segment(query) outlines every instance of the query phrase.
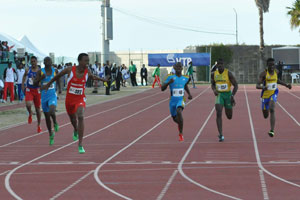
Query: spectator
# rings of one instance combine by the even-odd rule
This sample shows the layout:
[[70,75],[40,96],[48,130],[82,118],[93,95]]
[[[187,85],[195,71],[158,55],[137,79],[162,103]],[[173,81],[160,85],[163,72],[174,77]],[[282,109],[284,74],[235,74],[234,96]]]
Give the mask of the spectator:
[[126,66],[123,64],[122,67],[123,68],[122,71],[121,70],[123,80],[122,85],[124,87],[126,87],[126,83],[127,79],[131,76],[129,76],[129,72]]
[[129,69],[130,75],[132,86],[137,86],[136,78],[136,74],[137,70],[135,63],[134,65],[132,60],[131,62],[131,66],[130,64]]
[[108,82],[107,80],[105,87],[106,85],[106,95],[110,95],[110,90],[111,82],[110,77],[111,79],[111,67],[109,63],[109,61],[107,61],[105,67],[105,78],[109,80]]
[[278,72],[278,79],[281,80],[282,80],[282,76],[283,66],[283,62],[279,61],[277,66]]
[[10,102],[12,103],[14,99],[14,72],[16,75],[16,72],[14,68],[12,68],[12,62],[9,62],[8,65],[8,69],[7,67],[4,71],[4,86],[3,103],[6,103],[7,99],[7,89],[9,89],[10,93]]
[[8,57],[8,51],[7,42],[3,41],[2,41],[1,45],[2,43],[2,61],[7,61]]
[[145,64],[144,63],[140,73],[141,79],[141,84],[144,85],[143,83],[143,79],[145,79],[146,87],[147,85],[147,79],[148,73],[147,72],[147,68],[145,68]]
[[18,94],[18,98],[20,102],[23,101],[24,97],[24,95],[25,91],[22,91],[22,82],[25,71],[25,69],[24,69],[22,64],[20,63],[19,63],[16,71],[18,72],[16,72],[17,76],[17,82]]
[[116,90],[119,91],[120,91],[120,84],[122,80],[121,66],[118,66],[116,70]]
[[186,74],[189,76],[192,81],[193,87],[194,88],[196,88],[194,80],[193,74],[195,71],[194,72],[192,62],[193,61],[189,62],[189,66]]
[[158,83],[159,87],[161,87],[160,78],[160,64],[158,64],[156,69],[153,71],[152,76],[152,77],[156,78],[155,79],[152,85],[152,88],[154,88],[156,81]]

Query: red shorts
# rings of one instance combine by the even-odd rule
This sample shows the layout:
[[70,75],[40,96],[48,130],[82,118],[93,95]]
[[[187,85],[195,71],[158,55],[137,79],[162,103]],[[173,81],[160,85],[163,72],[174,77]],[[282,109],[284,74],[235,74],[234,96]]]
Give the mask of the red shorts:
[[36,108],[40,108],[41,102],[41,97],[40,90],[38,89],[26,88],[25,97],[25,101],[33,101]]
[[69,101],[66,100],[65,103],[66,110],[68,114],[73,114],[77,112],[78,107],[84,107],[85,109],[86,105],[86,104],[84,100],[75,102]]

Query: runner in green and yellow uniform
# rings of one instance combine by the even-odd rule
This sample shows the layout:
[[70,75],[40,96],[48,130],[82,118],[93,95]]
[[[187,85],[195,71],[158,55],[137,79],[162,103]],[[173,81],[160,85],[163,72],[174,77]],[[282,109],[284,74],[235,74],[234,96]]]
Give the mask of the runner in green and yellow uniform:
[[275,105],[277,101],[278,93],[278,88],[277,84],[280,84],[285,86],[290,89],[291,89],[291,85],[285,83],[279,79],[278,78],[277,74],[278,74],[277,70],[275,68],[275,63],[273,58],[269,58],[267,61],[267,69],[264,71],[260,73],[259,79],[256,86],[257,89],[262,89],[261,97],[262,103],[262,110],[264,118],[267,119],[270,112],[270,121],[271,129],[268,133],[270,137],[274,137],[275,119]]
[[[236,93],[238,89],[238,84],[235,78],[231,72],[224,68],[223,60],[219,58],[217,66],[218,69],[211,74],[211,86],[214,93],[216,97],[215,107],[217,116],[216,119],[219,135],[219,140],[220,142],[224,141],[224,138],[222,130],[222,112],[224,106],[226,115],[229,120],[232,119],[232,115],[233,113],[232,108],[235,104],[234,96]],[[234,88],[232,92],[231,93],[231,88],[232,84]]]

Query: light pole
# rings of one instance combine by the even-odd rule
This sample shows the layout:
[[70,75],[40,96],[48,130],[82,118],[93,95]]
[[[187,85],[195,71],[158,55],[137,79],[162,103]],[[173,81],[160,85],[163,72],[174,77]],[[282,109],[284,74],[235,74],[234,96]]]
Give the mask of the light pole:
[[232,9],[234,10],[236,17],[236,43],[238,46],[238,18],[237,13],[235,8]]

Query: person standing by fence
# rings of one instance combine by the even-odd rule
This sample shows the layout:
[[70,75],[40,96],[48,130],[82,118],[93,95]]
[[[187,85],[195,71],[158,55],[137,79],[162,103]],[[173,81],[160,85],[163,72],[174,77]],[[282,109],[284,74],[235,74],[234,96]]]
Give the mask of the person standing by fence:
[[25,73],[25,68],[24,70],[23,65],[21,62],[18,66],[18,69],[16,70],[17,72],[16,71],[17,75],[17,81],[18,95],[18,99],[19,101],[23,101],[24,97],[24,91],[22,91],[22,83],[23,77]]
[[194,72],[192,62],[193,61],[189,62],[189,66],[186,74],[187,75],[189,76],[192,82],[193,86],[193,88],[196,88],[194,80],[193,74],[195,71]]
[[134,65],[132,60],[131,62],[131,66],[130,64],[129,69],[130,75],[132,86],[137,86],[136,78],[136,74],[137,70],[135,63]]
[[141,79],[141,83],[143,87],[144,83],[143,85],[143,79],[145,79],[146,87],[147,85],[147,75],[148,77],[147,68],[146,69],[145,65],[144,63],[140,73]]

